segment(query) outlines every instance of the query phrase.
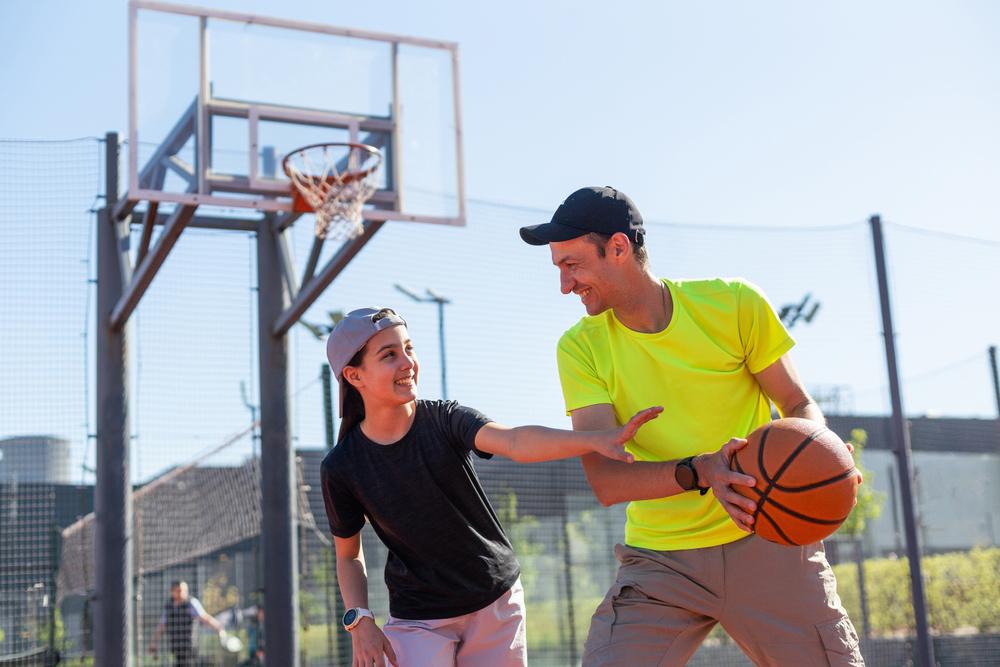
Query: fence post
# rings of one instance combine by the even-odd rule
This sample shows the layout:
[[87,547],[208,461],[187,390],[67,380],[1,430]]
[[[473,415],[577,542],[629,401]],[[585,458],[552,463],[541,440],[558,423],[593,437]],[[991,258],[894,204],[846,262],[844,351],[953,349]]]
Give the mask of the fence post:
[[1000,373],[998,373],[997,350],[997,346],[991,345],[988,349],[988,353],[990,360],[995,400],[996,401],[997,417],[1000,420]]
[[273,230],[273,215],[268,215],[258,224],[257,241],[259,356],[259,376],[261,380],[261,406],[260,413],[263,558],[266,620],[264,631],[268,663],[289,667],[297,667],[300,663],[298,634],[299,630],[297,510],[297,491],[296,468],[289,421],[288,364],[287,334],[274,335],[273,328],[285,307],[278,247]]
[[923,667],[931,667],[935,665],[932,639],[929,632],[928,619],[920,556],[922,552],[919,540],[917,510],[915,506],[911,446],[908,428],[903,413],[900,384],[896,358],[882,227],[880,216],[874,215],[870,218],[880,299],[884,341],[891,400],[894,449],[897,456],[901,499],[917,634],[916,652]]
[[96,588],[94,626],[94,663],[109,667],[126,667],[131,664],[133,587],[132,568],[132,506],[128,404],[126,385],[127,371],[126,338],[127,324],[117,329],[111,325],[111,315],[124,290],[123,277],[119,263],[119,248],[111,213],[117,200],[119,146],[117,133],[108,133],[105,138],[105,206],[97,214],[97,271],[96,378],[97,469],[95,489],[95,536]]

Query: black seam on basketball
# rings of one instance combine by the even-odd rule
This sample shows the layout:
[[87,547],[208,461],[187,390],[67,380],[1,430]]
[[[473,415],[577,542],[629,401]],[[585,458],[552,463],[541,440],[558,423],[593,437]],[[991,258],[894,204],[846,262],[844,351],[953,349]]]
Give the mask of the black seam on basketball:
[[772,498],[769,499],[770,504],[782,511],[801,520],[811,523],[826,525],[838,525],[844,521],[846,517],[838,519],[822,519],[803,514],[800,513],[785,506]]
[[[732,462],[736,466],[735,471],[746,474],[739,462],[738,458],[734,455]],[[759,497],[762,495],[762,492],[754,486],[755,487],[745,487],[754,493]],[[756,516],[756,513],[753,515]]]
[[[780,537],[789,545],[794,545],[797,544],[788,537],[773,518],[766,512],[759,512],[768,522]],[[754,530],[755,534],[757,531],[756,526]]]
[[825,480],[806,485],[798,486],[784,486],[776,483],[773,487],[783,492],[794,493],[808,491],[841,481],[856,474],[856,468],[853,467],[836,476]]
[[[764,464],[764,446],[771,427],[769,424],[763,431],[760,444],[758,448],[758,467],[763,477],[768,483],[762,493],[753,516],[755,523],[769,497],[770,492],[775,486],[780,477],[803,450],[820,435],[829,429],[824,426],[811,434],[796,447],[786,458],[775,474],[773,478],[770,478]],[[779,530],[775,524],[775,530]]]
[[[811,434],[804,440],[787,456],[782,464],[776,472],[773,478],[768,479],[768,485],[764,492],[765,499],[777,483],[783,473],[789,468],[791,464],[804,449],[820,435],[829,429],[823,427]],[[764,467],[763,453],[764,445],[764,440],[762,439],[759,449],[759,467],[766,478],[767,473]]]
[[[769,483],[771,482],[764,467],[763,453],[765,444],[771,427],[769,424],[762,433],[760,443],[758,447],[758,468],[763,478]],[[758,490],[755,485],[753,488],[760,498],[756,505],[756,509],[752,515],[755,524],[767,498],[767,495],[770,489],[770,485],[763,491]],[[739,464],[737,459],[737,466]],[[743,472],[741,468],[740,472]]]
[[769,433],[771,429],[770,425],[765,428],[762,434],[760,444],[758,448],[758,467],[765,482],[769,483],[773,482],[768,473],[764,464],[764,450]]

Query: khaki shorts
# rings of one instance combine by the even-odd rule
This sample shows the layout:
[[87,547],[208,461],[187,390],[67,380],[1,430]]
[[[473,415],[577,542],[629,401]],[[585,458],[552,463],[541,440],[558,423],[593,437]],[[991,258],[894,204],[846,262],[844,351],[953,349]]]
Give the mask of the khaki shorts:
[[447,619],[419,620],[398,619],[390,616],[382,630],[392,645],[400,667],[522,667],[527,664],[524,591],[519,578],[508,591],[492,604],[473,613]]
[[729,544],[709,548],[664,552],[616,545],[615,553],[620,565],[616,581],[593,616],[583,658],[584,667],[612,666],[631,667],[684,665],[718,621],[754,663],[760,666],[802,666],[863,667],[857,634],[836,593],[836,580],[820,543],[799,547],[782,546],[751,536]]

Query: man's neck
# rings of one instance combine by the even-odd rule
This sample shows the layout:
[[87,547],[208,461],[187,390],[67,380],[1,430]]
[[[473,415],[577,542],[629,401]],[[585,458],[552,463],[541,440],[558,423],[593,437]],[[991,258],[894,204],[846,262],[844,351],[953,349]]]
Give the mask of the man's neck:
[[416,407],[416,402],[412,401],[407,404],[377,407],[371,409],[366,405],[366,416],[360,425],[363,433],[370,440],[378,444],[386,445],[396,443],[405,436],[412,426],[415,417]]
[[642,333],[654,333],[662,331],[668,327],[673,315],[673,305],[670,292],[666,285],[647,270],[636,277],[635,284],[629,287],[630,291],[614,309],[614,314],[617,320],[629,329]]

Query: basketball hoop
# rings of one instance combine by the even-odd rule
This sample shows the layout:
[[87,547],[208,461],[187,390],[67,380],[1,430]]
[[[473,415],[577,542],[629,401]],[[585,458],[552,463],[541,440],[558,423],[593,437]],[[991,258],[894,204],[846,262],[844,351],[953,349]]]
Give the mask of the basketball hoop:
[[364,231],[362,211],[364,205],[377,189],[377,171],[382,162],[382,153],[368,144],[333,142],[308,145],[288,153],[283,160],[282,166],[293,185],[293,209],[299,212],[315,212],[316,234],[320,239],[349,240]]

